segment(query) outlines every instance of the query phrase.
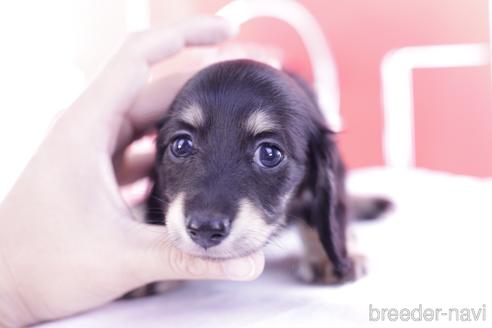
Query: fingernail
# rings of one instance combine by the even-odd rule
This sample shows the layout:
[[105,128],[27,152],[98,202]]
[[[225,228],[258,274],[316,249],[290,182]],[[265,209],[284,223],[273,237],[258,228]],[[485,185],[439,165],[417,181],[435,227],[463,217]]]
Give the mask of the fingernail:
[[223,264],[224,273],[230,278],[233,279],[247,279],[253,277],[255,270],[255,263],[251,257],[241,259],[231,260]]

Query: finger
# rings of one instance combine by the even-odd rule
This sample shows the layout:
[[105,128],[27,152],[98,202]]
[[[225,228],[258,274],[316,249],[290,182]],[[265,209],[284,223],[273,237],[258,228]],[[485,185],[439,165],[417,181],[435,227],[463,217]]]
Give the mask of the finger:
[[226,260],[222,261],[208,260],[192,256],[181,251],[171,246],[167,253],[155,253],[157,260],[159,255],[161,260],[162,268],[158,271],[160,280],[219,280],[250,281],[256,279],[263,272],[264,266],[264,255],[260,252],[240,258]]
[[[153,127],[154,124],[162,118],[167,110],[170,106],[178,92],[184,85],[196,72],[218,60],[212,56],[217,52],[212,49],[194,49],[194,51],[189,51],[163,64],[159,65],[158,70],[153,70],[152,75],[156,72],[162,76],[161,77],[145,85],[139,93],[134,103],[131,108],[127,113],[126,117],[133,129],[132,133],[119,135],[116,148],[119,149],[124,148],[132,139],[133,135],[141,133]],[[183,67],[186,67],[186,71],[183,71]]]
[[[145,178],[137,181],[131,184],[120,187],[119,191],[122,198],[125,203],[130,207],[134,209],[133,214],[135,215],[137,220],[142,221],[146,214],[146,210],[145,206],[140,206],[146,202],[152,191],[153,183],[149,178]],[[135,213],[135,208],[139,207],[141,207],[141,212],[139,208]]]
[[132,107],[125,116],[125,118],[132,129],[129,133],[120,133],[116,142],[116,149],[120,149],[132,142],[134,136],[147,130],[153,126],[156,122],[162,118],[164,114],[170,106],[176,95],[188,79],[192,76],[194,72],[188,72],[165,76],[145,86],[137,97]]
[[119,185],[127,185],[136,182],[136,181],[148,176],[151,172],[155,161],[155,138],[152,136],[147,136],[136,141],[127,147],[119,160],[114,161],[116,176]]
[[[136,129],[143,132],[158,120],[162,118],[167,108],[169,108],[177,93],[192,76],[201,69],[219,61],[231,59],[220,54],[217,48],[199,49],[187,50],[174,58],[160,65],[153,70],[152,74],[157,73],[158,79],[146,85],[139,94],[134,104],[129,112],[129,118]],[[170,75],[169,72],[175,72]]]
[[183,252],[175,247],[168,239],[165,226],[152,226],[140,224],[139,228],[135,230],[139,243],[139,255],[134,257],[133,266],[138,268],[142,279],[146,281],[173,280],[196,280],[200,279],[213,280],[222,280],[249,281],[258,278],[264,269],[265,260],[263,252],[259,252],[240,258],[219,261],[202,259]]
[[[231,36],[233,32],[230,24],[224,19],[217,17],[199,17],[177,25],[173,27],[160,27],[131,35],[99,76],[72,107],[71,112],[75,112],[74,119],[75,124],[80,125],[85,122],[88,129],[102,124],[107,130],[106,136],[114,149],[117,140],[118,134],[115,130],[123,125],[132,128],[132,122],[127,120],[126,114],[131,108],[139,92],[147,81],[150,67],[154,64],[182,50],[185,46],[206,45],[212,45],[225,40]],[[162,93],[169,93],[169,99],[175,95],[176,87],[169,92],[163,88]]]
[[148,176],[151,172],[154,163],[155,157],[155,152],[149,152],[147,153],[137,154],[130,156],[126,156],[117,173],[117,180],[120,185],[127,185],[136,182],[136,181]]
[[115,105],[106,107],[105,111],[125,112],[132,103],[140,87],[146,82],[148,72],[151,66],[157,62],[165,59],[181,50],[186,46],[205,45],[212,45],[225,40],[231,35],[231,29],[229,23],[217,17],[200,17],[180,24],[174,27],[161,27],[138,33],[130,36],[102,74],[96,85],[100,101]]
[[[163,26],[152,29],[145,32],[137,33],[130,39],[128,44],[129,50],[138,54],[146,61],[148,65],[152,65],[161,60],[177,52],[186,46],[196,46],[213,45],[221,42],[231,37],[236,32],[230,23],[223,18],[212,16],[202,16],[178,24],[171,28]],[[161,41],[166,39],[166,42]]]

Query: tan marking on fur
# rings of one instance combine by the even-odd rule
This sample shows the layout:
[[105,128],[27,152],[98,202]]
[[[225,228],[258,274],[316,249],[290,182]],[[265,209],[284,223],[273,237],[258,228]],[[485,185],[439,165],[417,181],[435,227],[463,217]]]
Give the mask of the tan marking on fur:
[[294,194],[294,190],[291,190],[285,194],[281,197],[281,205],[282,211],[284,211],[285,212],[290,202],[291,201]]
[[184,194],[180,193],[171,201],[166,218],[168,231],[171,239],[178,248],[187,253],[201,257],[226,258],[237,257],[246,253],[257,250],[263,246],[274,231],[278,228],[278,224],[269,225],[264,221],[262,210],[253,205],[250,200],[244,199],[240,200],[238,213],[233,221],[230,234],[218,245],[211,247],[206,250],[201,247],[192,241],[186,231],[184,212]]
[[248,118],[246,122],[246,129],[254,135],[257,135],[264,132],[269,132],[279,128],[278,124],[272,120],[272,119],[266,112],[261,110],[257,110],[251,114]]
[[318,232],[313,228],[309,227],[305,222],[299,222],[298,227],[300,232],[300,236],[303,243],[305,255],[304,259],[310,262],[315,262],[319,263],[324,262],[330,262],[321,243],[319,240]]
[[266,223],[261,210],[256,207],[252,202],[245,198],[240,200],[239,205],[239,210],[234,221],[233,222],[231,232],[229,236],[230,240],[232,241],[239,238],[246,238],[249,242],[250,246],[259,247],[263,246],[277,227],[277,225],[271,225]]
[[204,115],[202,109],[196,104],[194,104],[184,108],[179,112],[178,116],[181,120],[194,127],[197,128],[201,127],[204,123]]
[[[300,234],[304,247],[304,256],[301,260],[300,266],[298,270],[298,275],[300,279],[308,283],[319,282],[331,285],[340,283],[339,278],[334,275],[333,270],[333,264],[329,259],[319,239],[317,231],[301,221],[298,225]],[[350,253],[350,258],[354,261],[355,269],[355,277],[357,279],[365,275],[365,258],[361,255]],[[315,267],[322,270],[324,274],[320,281],[315,281],[315,279],[319,279],[313,271]]]
[[170,203],[166,215],[166,226],[170,236],[171,236],[171,239],[186,238],[187,236],[185,220],[184,211],[184,193],[179,193]]
[[347,252],[350,254],[358,254],[362,253],[358,243],[357,240],[355,232],[349,227],[347,230],[346,236],[347,244]]
[[281,206],[280,207],[283,214],[280,217],[277,225],[280,226],[286,226],[287,224],[287,213],[289,209],[289,206],[291,202],[294,195],[294,190],[291,190],[282,196],[280,202],[281,202]]

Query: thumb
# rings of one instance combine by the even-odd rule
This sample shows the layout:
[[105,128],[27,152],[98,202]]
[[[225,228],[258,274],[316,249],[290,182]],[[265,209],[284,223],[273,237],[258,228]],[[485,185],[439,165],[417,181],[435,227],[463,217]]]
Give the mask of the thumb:
[[144,239],[141,250],[142,254],[139,258],[143,261],[139,263],[139,270],[145,270],[148,274],[147,280],[151,281],[170,280],[223,280],[248,281],[256,279],[263,272],[265,263],[264,254],[260,251],[241,258],[224,260],[206,259],[200,258],[181,251],[172,244],[167,237],[167,232],[164,226],[157,227],[145,225],[143,229],[140,229],[141,234],[140,238]]

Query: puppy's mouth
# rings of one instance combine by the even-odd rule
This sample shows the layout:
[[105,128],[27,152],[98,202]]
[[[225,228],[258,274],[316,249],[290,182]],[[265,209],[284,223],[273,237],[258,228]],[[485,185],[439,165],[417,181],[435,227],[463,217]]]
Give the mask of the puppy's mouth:
[[175,247],[188,254],[205,259],[220,260],[242,257],[255,253],[264,247],[281,227],[281,224],[269,224],[263,219],[261,211],[246,199],[242,199],[239,204],[239,209],[234,219],[230,221],[222,217],[206,217],[194,215],[185,218],[184,211],[184,194],[180,193],[170,204],[166,216],[166,225],[170,241]]
[[207,260],[226,260],[235,258],[244,257],[252,254],[262,249],[262,247],[269,241],[265,241],[264,244],[254,248],[247,245],[242,245],[239,243],[237,243],[237,247],[231,249],[227,247],[219,245],[206,249],[202,247],[192,244],[185,240],[179,239],[173,239],[173,245],[180,250],[184,252],[193,256],[201,258]]

